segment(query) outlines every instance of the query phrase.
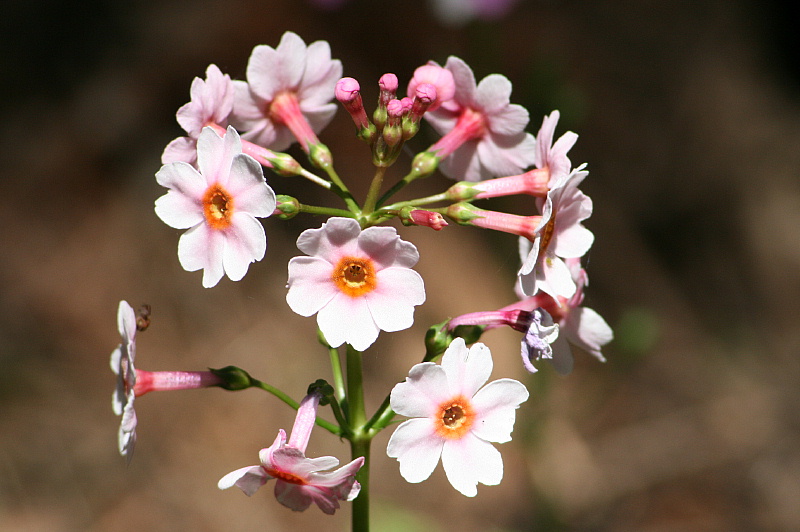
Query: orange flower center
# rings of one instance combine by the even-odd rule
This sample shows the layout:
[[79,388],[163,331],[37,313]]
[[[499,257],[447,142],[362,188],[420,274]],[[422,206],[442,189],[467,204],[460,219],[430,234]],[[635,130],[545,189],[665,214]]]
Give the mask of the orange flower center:
[[306,480],[293,474],[283,471],[269,469],[265,468],[265,471],[271,476],[275,478],[292,484],[300,485],[304,485],[308,482]]
[[334,268],[332,275],[332,280],[340,291],[353,298],[360,297],[372,291],[376,288],[377,284],[376,274],[373,262],[369,259],[365,259],[353,257],[343,257]]
[[206,221],[213,229],[225,229],[231,224],[231,220],[234,204],[233,199],[229,193],[218,184],[214,184],[207,189],[203,197],[203,208]]
[[554,233],[555,225],[555,212],[553,212],[548,222],[545,226],[541,231],[541,237],[539,250],[540,256],[544,253],[549,245],[551,240]]
[[469,399],[463,396],[458,396],[439,405],[436,416],[436,433],[441,437],[448,439],[460,439],[469,432],[475,420],[475,413],[472,408]]

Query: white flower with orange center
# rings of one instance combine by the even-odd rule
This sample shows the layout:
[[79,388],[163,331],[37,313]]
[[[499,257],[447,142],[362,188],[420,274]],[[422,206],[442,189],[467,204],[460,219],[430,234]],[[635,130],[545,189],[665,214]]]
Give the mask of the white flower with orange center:
[[362,230],[355,219],[333,217],[319,228],[304,231],[297,240],[297,247],[307,255],[290,259],[287,301],[293,311],[303,316],[317,315],[317,322],[329,345],[337,347],[346,342],[359,351],[365,351],[377,338],[380,330],[392,332],[409,328],[413,323],[414,307],[426,301],[422,277],[411,268],[418,262],[419,255],[414,244],[401,240],[393,227],[372,227]]
[[405,382],[397,384],[391,392],[391,407],[398,414],[413,418],[402,423],[391,436],[386,453],[400,462],[400,473],[408,482],[417,483],[429,478],[440,459],[448,479],[455,489],[467,496],[476,496],[477,484],[496,485],[503,479],[503,465],[501,455],[490,442],[503,443],[510,441],[517,407],[530,396],[524,385],[514,379],[499,379],[484,386],[492,371],[493,365],[490,350],[483,344],[477,343],[468,349],[462,338],[456,338],[445,352],[440,365],[430,362],[414,365]]
[[266,183],[261,166],[256,160],[242,152],[241,140],[237,132],[230,126],[224,138],[219,137],[213,129],[206,127],[197,140],[198,170],[184,162],[174,162],[163,166],[156,175],[158,183],[168,188],[168,193],[155,201],[155,213],[169,226],[179,229],[189,229],[180,238],[178,249],[179,261],[186,271],[204,270],[203,287],[214,287],[225,273],[233,281],[241,280],[247,272],[250,263],[262,259],[266,250],[266,237],[263,227],[256,217],[268,217],[276,209],[276,195]]

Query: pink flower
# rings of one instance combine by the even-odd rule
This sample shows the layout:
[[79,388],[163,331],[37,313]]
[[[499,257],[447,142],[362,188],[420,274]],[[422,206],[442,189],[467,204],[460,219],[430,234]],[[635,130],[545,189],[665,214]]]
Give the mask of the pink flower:
[[112,397],[112,407],[115,414],[122,416],[118,437],[119,452],[130,461],[132,457],[136,440],[137,417],[134,408],[136,377],[136,371],[134,367],[134,361],[136,353],[136,338],[137,326],[135,312],[129,304],[124,300],[119,303],[117,318],[118,328],[123,342],[112,352],[110,360],[111,369],[117,376],[116,388]]
[[198,138],[203,128],[209,125],[217,125],[223,128],[227,126],[228,118],[233,109],[234,95],[234,88],[233,83],[227,74],[223,75],[216,65],[210,64],[206,71],[206,79],[194,78],[191,88],[191,101],[180,108],[177,113],[177,121],[189,136],[176,138],[166,147],[162,155],[162,164],[180,161],[195,165],[197,158],[196,146]]
[[315,135],[328,124],[336,112],[336,105],[332,102],[336,82],[341,78],[342,66],[340,60],[331,60],[329,43],[322,41],[317,41],[307,46],[299,36],[291,32],[285,32],[277,48],[261,45],[255,47],[249,59],[247,70],[247,82],[235,81],[235,100],[231,122],[240,130],[247,131],[241,137],[272,150],[283,151],[296,140],[300,142],[304,150],[308,151],[308,146],[320,143]]
[[574,363],[574,357],[570,346],[574,345],[603,362],[606,360],[601,351],[602,347],[613,340],[613,331],[604,319],[593,309],[582,306],[584,295],[584,288],[588,283],[588,278],[578,259],[567,259],[565,262],[576,285],[576,292],[568,299],[562,297],[557,301],[547,294],[540,292],[532,297],[523,298],[520,302],[508,306],[503,310],[518,309],[526,310],[540,307],[551,315],[558,326],[561,334],[552,344],[552,362],[557,371],[562,374],[571,373]]
[[529,120],[528,112],[521,106],[509,103],[512,87],[510,81],[502,75],[494,74],[487,76],[477,86],[472,70],[461,59],[451,56],[444,67],[451,72],[455,81],[455,94],[451,100],[443,102],[437,111],[426,113],[425,117],[443,137],[429,149],[443,159],[440,166],[444,174],[455,179],[470,181],[479,181],[495,176],[506,176],[519,173],[535,161],[535,140],[525,129]]
[[256,217],[267,217],[275,211],[276,197],[272,189],[265,182],[261,166],[251,157],[242,153],[241,140],[236,131],[229,126],[225,137],[221,138],[210,128],[205,128],[199,137],[197,147],[199,171],[187,163],[177,162],[164,165],[156,175],[158,183],[168,188],[167,194],[157,199],[155,205],[156,214],[169,226],[179,229],[190,229],[181,236],[178,247],[178,254],[181,265],[187,271],[204,270],[203,287],[214,287],[225,273],[233,281],[242,280],[248,269],[250,263],[263,258],[266,250],[266,239],[263,227]]
[[424,84],[428,84],[433,85],[436,91],[437,98],[428,109],[429,112],[434,111],[440,107],[442,103],[451,100],[455,94],[455,82],[452,73],[448,70],[432,62],[416,69],[412,78],[409,82],[407,90],[407,94],[411,95],[416,93],[417,87]]
[[445,352],[440,365],[429,362],[414,365],[405,382],[396,385],[390,394],[391,407],[398,414],[413,418],[402,423],[391,436],[386,453],[400,462],[400,473],[408,482],[417,483],[427,479],[441,460],[448,479],[455,489],[467,496],[476,496],[477,484],[498,485],[504,475],[501,455],[490,442],[501,443],[510,441],[517,407],[530,396],[523,384],[511,379],[496,380],[483,387],[490,375],[493,367],[490,350],[480,342],[467,349],[463,338],[456,338]]
[[412,326],[414,307],[425,302],[424,284],[420,274],[410,269],[418,262],[419,254],[413,244],[402,241],[393,227],[370,227],[362,231],[357,221],[349,218],[330,218],[321,228],[305,230],[297,240],[297,247],[308,255],[290,259],[287,301],[293,311],[303,316],[311,316],[316,313],[318,325],[330,346],[337,347],[346,342],[359,351],[365,351],[377,338],[380,330],[391,332],[405,329]]
[[554,131],[558,121],[560,114],[557,110],[545,117],[536,138],[536,151],[535,166],[539,169],[547,169],[549,174],[549,184],[553,186],[568,176],[572,168],[571,162],[566,154],[577,141],[578,135],[570,131],[565,133],[553,144]]
[[575,292],[575,283],[563,259],[568,258],[579,258],[587,252],[593,243],[593,234],[580,223],[590,216],[592,211],[592,200],[576,188],[588,174],[582,165],[550,189],[546,199],[536,198],[542,212],[542,221],[531,247],[527,241],[520,239],[520,253],[523,263],[518,276],[522,292],[527,295],[532,295],[541,290],[555,298],[562,297],[571,297]]
[[305,452],[315,420],[320,397],[317,392],[308,396],[301,402],[288,444],[285,432],[281,429],[272,445],[260,451],[259,456],[261,464],[242,468],[225,475],[218,483],[219,490],[236,486],[250,497],[269,480],[276,479],[275,496],[280,503],[295,511],[304,511],[314,502],[325,514],[335,514],[341,500],[352,501],[360,492],[360,485],[354,478],[364,462],[364,458],[360,457],[334,471],[326,471],[337,466],[340,462],[334,457],[329,456],[312,459],[305,457]]

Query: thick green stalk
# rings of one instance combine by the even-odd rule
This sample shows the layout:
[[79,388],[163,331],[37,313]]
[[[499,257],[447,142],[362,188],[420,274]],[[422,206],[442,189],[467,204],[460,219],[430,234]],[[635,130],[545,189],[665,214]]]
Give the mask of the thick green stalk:
[[379,166],[377,168],[369,189],[365,202],[363,212],[366,215],[371,214],[375,209],[379,193],[382,187],[384,176],[386,171],[386,167]]
[[361,353],[347,344],[347,380],[349,420],[351,428],[350,440],[353,460],[360,456],[364,457],[364,464],[356,476],[357,481],[361,484],[361,491],[353,502],[352,511],[352,532],[369,532],[369,487],[370,445],[371,439],[365,431],[366,415],[364,400]]

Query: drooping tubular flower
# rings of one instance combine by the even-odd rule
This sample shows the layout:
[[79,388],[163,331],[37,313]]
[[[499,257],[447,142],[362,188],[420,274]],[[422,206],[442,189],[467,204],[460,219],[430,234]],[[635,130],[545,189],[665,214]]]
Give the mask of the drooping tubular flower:
[[195,165],[197,158],[196,144],[198,138],[204,127],[211,125],[216,125],[225,128],[228,124],[228,118],[233,109],[234,95],[234,89],[233,82],[227,74],[223,75],[219,68],[213,64],[207,67],[205,80],[196,77],[193,81],[190,89],[191,101],[180,108],[177,113],[177,121],[189,136],[179,137],[168,144],[162,155],[162,164],[180,161]]
[[414,244],[401,240],[393,227],[372,227],[362,230],[355,219],[332,217],[321,228],[305,230],[297,240],[297,247],[309,256],[292,257],[287,268],[289,272],[287,302],[294,312],[307,317],[316,314],[318,325],[330,346],[337,347],[346,342],[359,351],[365,351],[377,338],[380,330],[391,332],[406,329],[413,324],[414,307],[425,302],[424,284],[420,275],[411,268],[418,262],[419,254]]
[[571,298],[560,297],[557,301],[546,293],[540,292],[531,297],[527,297],[517,288],[520,301],[501,310],[526,310],[541,308],[550,314],[560,329],[560,335],[552,344],[552,364],[562,375],[571,372],[574,362],[571,346],[576,346],[602,362],[606,360],[601,351],[602,347],[613,340],[613,331],[604,319],[593,309],[583,306],[584,288],[588,283],[588,277],[585,270],[581,267],[580,259],[572,258],[565,261],[572,278],[576,285],[576,290]]
[[578,135],[570,131],[563,134],[557,141],[553,143],[555,128],[560,116],[560,112],[556,110],[543,119],[542,125],[536,137],[536,149],[535,166],[539,169],[547,169],[549,176],[549,184],[553,186],[568,176],[572,168],[571,160],[566,155],[578,139]]
[[453,98],[443,102],[437,110],[426,113],[425,117],[438,132],[445,135],[427,150],[442,158],[440,168],[444,174],[454,179],[469,181],[479,181],[495,176],[506,176],[516,174],[534,163],[535,153],[535,141],[533,136],[525,132],[529,119],[528,111],[521,106],[510,103],[512,84],[506,77],[494,73],[486,77],[477,85],[471,68],[461,59],[451,56],[444,67],[452,73],[455,83],[455,93]]
[[272,445],[259,451],[261,465],[243,467],[226,475],[217,483],[220,490],[236,486],[250,497],[269,480],[276,479],[274,495],[280,503],[295,511],[304,511],[314,502],[325,514],[333,514],[340,506],[339,501],[352,501],[358,495],[361,485],[354,479],[365,459],[361,457],[334,471],[328,471],[340,463],[335,457],[306,458],[305,452],[315,420],[320,397],[319,392],[314,392],[301,401],[288,443],[285,431],[281,429]]
[[289,147],[296,139],[307,153],[310,145],[319,144],[316,134],[330,122],[336,111],[336,104],[332,103],[336,83],[342,76],[342,66],[340,61],[331,59],[329,44],[325,41],[317,41],[308,45],[295,33],[285,32],[277,48],[261,45],[254,47],[247,66],[247,82],[234,81],[235,97],[231,123],[244,132],[241,137],[271,150],[282,151]]
[[112,407],[115,414],[122,416],[118,437],[119,452],[130,461],[132,457],[136,441],[136,433],[137,419],[134,407],[136,376],[134,365],[136,353],[136,336],[137,328],[135,311],[125,300],[119,302],[117,317],[118,328],[122,341],[112,353],[110,359],[111,370],[117,375],[116,387],[112,397]]
[[496,485],[503,479],[503,465],[501,455],[490,442],[501,443],[510,441],[517,407],[530,396],[524,385],[512,379],[499,379],[484,386],[492,371],[493,365],[490,350],[479,342],[468,349],[462,338],[456,338],[445,351],[440,365],[430,362],[418,364],[411,369],[405,382],[397,384],[392,390],[390,398],[392,409],[398,414],[413,418],[402,423],[391,436],[386,453],[400,462],[400,473],[408,482],[417,483],[427,479],[436,467],[440,459],[448,479],[455,489],[467,496],[476,496],[477,484]]
[[582,165],[556,184],[552,185],[546,199],[536,198],[542,213],[542,222],[531,245],[527,240],[520,239],[520,253],[522,260],[522,266],[518,275],[520,287],[524,294],[533,295],[540,290],[545,292],[554,298],[564,297],[569,298],[575,293],[576,285],[563,259],[580,258],[588,251],[593,242],[594,235],[580,223],[592,214],[592,200],[577,188],[588,174]]
[[263,227],[256,217],[269,217],[276,208],[276,193],[266,184],[261,165],[248,155],[242,154],[241,140],[237,132],[230,125],[223,139],[210,128],[205,128],[200,135],[197,145],[198,170],[183,161],[164,165],[156,175],[158,183],[168,188],[168,193],[155,201],[155,213],[169,226],[179,229],[189,229],[179,239],[178,254],[181,265],[187,271],[203,270],[203,287],[214,287],[225,273],[233,281],[241,280],[247,272],[250,263],[262,259],[266,250],[266,238]]

